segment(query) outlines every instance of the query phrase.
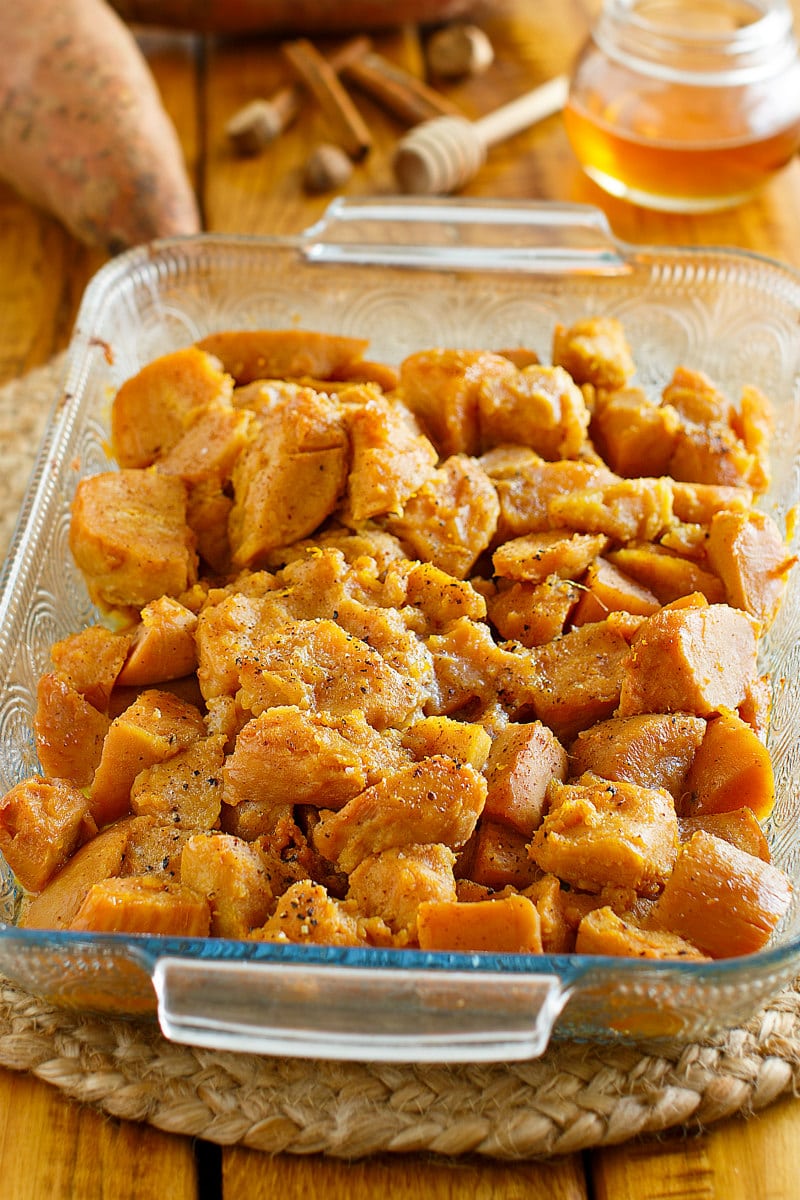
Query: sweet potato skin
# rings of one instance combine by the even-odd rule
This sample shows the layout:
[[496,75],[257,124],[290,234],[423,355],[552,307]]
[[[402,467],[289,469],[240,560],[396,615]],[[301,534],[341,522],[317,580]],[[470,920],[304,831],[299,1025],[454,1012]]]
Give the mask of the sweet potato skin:
[[103,0],[27,0],[24,20],[15,5],[4,6],[0,18],[4,64],[0,76],[0,175],[32,202],[53,212],[78,239],[113,252],[162,236],[197,233],[200,226],[197,206],[175,130],[163,106],[152,75],[131,33]]

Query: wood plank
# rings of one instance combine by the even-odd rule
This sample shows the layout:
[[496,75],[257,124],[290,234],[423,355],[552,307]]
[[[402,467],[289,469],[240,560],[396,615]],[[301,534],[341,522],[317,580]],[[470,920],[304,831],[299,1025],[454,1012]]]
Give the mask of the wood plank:
[[444,1161],[427,1156],[389,1155],[349,1162],[315,1156],[301,1157],[287,1155],[267,1156],[241,1148],[226,1149],[223,1159],[223,1200],[307,1200],[309,1196],[333,1200],[374,1200],[391,1195],[392,1200],[506,1200],[527,1200],[546,1195],[549,1200],[588,1200],[580,1155],[545,1163],[504,1163],[474,1158]]
[[788,1099],[749,1119],[737,1118],[721,1122],[702,1135],[687,1137],[673,1135],[660,1142],[628,1145],[594,1153],[589,1157],[596,1200],[795,1200],[798,1195],[798,1167],[800,1160],[800,1101]]
[[88,1107],[72,1102],[57,1090],[31,1076],[0,1069],[0,1190],[4,1200],[102,1200],[107,1197],[121,1200],[195,1200],[197,1193],[197,1175],[191,1138],[165,1134],[147,1125],[114,1120]]

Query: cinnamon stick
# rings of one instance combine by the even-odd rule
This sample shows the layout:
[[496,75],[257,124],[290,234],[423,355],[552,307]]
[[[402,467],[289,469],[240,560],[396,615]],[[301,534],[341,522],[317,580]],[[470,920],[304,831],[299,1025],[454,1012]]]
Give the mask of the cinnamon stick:
[[457,105],[413,75],[376,52],[369,52],[347,64],[342,73],[346,78],[407,124],[414,125],[441,115],[463,115]]
[[[304,84],[299,80],[279,88],[267,99],[257,98],[236,112],[227,124],[226,131],[230,142],[237,153],[244,155],[256,154],[291,124],[297,116],[307,92]],[[337,73],[355,62],[371,49],[371,40],[363,35],[347,41],[327,58],[331,69]]]
[[357,161],[365,157],[372,145],[372,137],[365,123],[339,79],[333,67],[307,39],[302,38],[282,45],[282,52],[302,83],[316,98],[327,118],[337,140],[350,156]]

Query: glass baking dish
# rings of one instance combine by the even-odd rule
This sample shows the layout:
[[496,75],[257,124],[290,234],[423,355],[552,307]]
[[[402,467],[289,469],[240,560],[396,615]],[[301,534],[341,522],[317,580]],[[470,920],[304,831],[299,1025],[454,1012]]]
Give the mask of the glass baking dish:
[[[746,380],[766,390],[777,407],[773,486],[764,503],[784,528],[800,491],[800,274],[762,257],[734,250],[634,247],[615,240],[601,212],[584,206],[387,199],[367,202],[336,200],[318,224],[292,239],[202,235],[138,248],[106,264],[86,290],[69,352],[63,389],[57,397],[0,584],[0,789],[39,769],[31,728],[37,678],[47,667],[51,642],[99,618],[68,552],[68,507],[79,477],[109,467],[106,441],[111,397],[121,382],[154,357],[219,329],[296,326],[370,338],[369,356],[395,363],[413,350],[434,345],[468,348],[525,345],[547,358],[554,324],[606,312],[622,318],[639,366],[638,383],[661,389],[679,363],[705,370],[735,397]],[[637,1040],[693,1039],[743,1020],[796,974],[800,965],[800,576],[796,571],[780,615],[763,646],[774,684],[771,743],[779,796],[767,830],[775,861],[795,883],[795,902],[769,949],[745,959],[683,963],[566,956],[468,955],[37,931],[14,927],[20,893],[7,868],[0,873],[0,970],[25,987],[63,1005],[133,1016],[155,1011],[168,1038],[214,1047],[341,1059],[424,1061],[498,1060],[536,1056],[552,1037]]]

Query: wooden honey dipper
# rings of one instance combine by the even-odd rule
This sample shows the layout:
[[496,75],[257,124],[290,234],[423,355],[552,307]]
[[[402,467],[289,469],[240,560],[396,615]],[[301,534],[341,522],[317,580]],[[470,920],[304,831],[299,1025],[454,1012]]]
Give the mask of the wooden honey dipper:
[[403,192],[416,194],[445,194],[459,189],[469,182],[483,165],[489,147],[554,114],[562,108],[567,98],[568,80],[566,76],[558,76],[474,122],[460,116],[439,116],[416,126],[398,142],[393,159],[393,167],[396,180]]

